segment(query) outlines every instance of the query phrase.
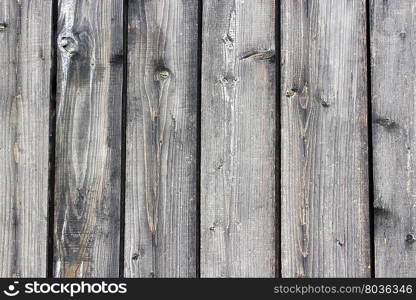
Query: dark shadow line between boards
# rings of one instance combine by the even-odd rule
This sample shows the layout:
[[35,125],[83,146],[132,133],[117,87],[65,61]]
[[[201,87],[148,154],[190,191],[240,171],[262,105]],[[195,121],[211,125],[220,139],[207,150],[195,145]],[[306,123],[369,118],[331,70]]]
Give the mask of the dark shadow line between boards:
[[370,0],[366,0],[366,55],[367,77],[367,107],[368,151],[368,179],[369,205],[370,247],[370,255],[371,277],[374,278],[375,276],[375,252],[374,229],[374,194],[373,163],[372,122],[372,85],[371,62],[371,17]]
[[197,146],[196,153],[196,220],[196,267],[195,269],[196,273],[196,278],[201,278],[201,183],[201,167],[202,145],[202,35],[203,13],[203,1],[199,0],[198,3],[198,67],[197,71],[198,75],[197,96],[197,137],[196,142]]
[[281,202],[281,185],[282,187],[281,178],[281,126],[281,86],[282,82],[281,77],[281,1],[276,1],[275,26],[275,43],[276,47],[275,53],[276,61],[275,65],[276,83],[276,96],[275,94],[276,102],[276,115],[275,119],[276,121],[275,160],[275,179],[276,183],[275,188],[275,240],[275,277],[280,278],[282,277],[282,253],[281,249],[282,245],[281,227],[282,225]]
[[54,214],[55,202],[55,163],[56,131],[56,105],[57,83],[57,50],[56,46],[57,32],[58,8],[58,2],[53,0],[51,21],[52,25],[51,36],[51,62],[50,85],[50,95],[49,118],[49,158],[48,191],[48,217],[47,240],[47,268],[46,273],[48,278],[53,278],[54,249],[54,228],[55,218]]
[[197,131],[196,144],[197,142],[196,151],[196,232],[195,236],[196,240],[195,245],[196,250],[195,257],[196,258],[195,275],[196,278],[201,278],[201,272],[200,268],[201,262],[201,196],[201,166],[202,144],[202,97],[202,45],[203,41],[202,37],[203,13],[203,0],[198,0],[198,27],[197,72],[198,76],[197,81]]
[[57,35],[58,11],[58,1],[53,1],[52,6],[52,12],[51,21],[52,25],[51,34],[51,60],[50,83],[50,94],[49,117],[49,157],[48,184],[47,233],[47,249],[46,254],[47,258],[46,273],[47,278],[53,278],[54,250],[54,233],[55,217],[54,213],[55,209],[55,165],[56,143],[56,106],[57,84],[57,49],[56,45]]
[[121,171],[120,194],[120,224],[119,259],[119,277],[124,279],[124,264],[125,256],[124,252],[125,242],[125,218],[126,184],[126,174],[127,128],[127,88],[128,46],[128,6],[129,8],[128,0],[123,0],[123,72],[122,95],[122,107],[121,140]]

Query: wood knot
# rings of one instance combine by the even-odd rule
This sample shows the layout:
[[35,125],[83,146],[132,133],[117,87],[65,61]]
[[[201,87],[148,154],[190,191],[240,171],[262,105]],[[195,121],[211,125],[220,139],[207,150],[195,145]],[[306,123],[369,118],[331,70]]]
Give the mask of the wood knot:
[[344,246],[344,242],[342,240],[338,239],[336,239],[336,243],[340,246],[342,246],[340,247]]
[[412,233],[410,233],[406,235],[406,242],[409,243],[414,243],[416,240],[416,238],[414,234]]
[[59,41],[59,45],[62,50],[66,52],[71,56],[76,54],[77,52],[78,54],[79,49],[77,41],[73,38],[68,36],[63,36],[65,37],[61,37]]
[[161,81],[164,80],[168,79],[171,75],[171,73],[169,69],[165,67],[160,67],[159,69],[158,67],[157,74],[157,80]]
[[215,232],[218,225],[218,223],[216,220],[209,228],[209,229],[211,232]]
[[224,165],[224,161],[221,159],[219,160],[215,163],[215,168],[216,170],[220,170]]
[[291,90],[287,90],[285,94],[287,98],[291,98],[292,97],[296,94],[296,90],[294,89],[289,89]]
[[232,75],[228,75],[224,76],[220,76],[219,80],[218,78],[218,83],[219,83],[225,86],[226,85],[234,85],[238,82],[238,78]]
[[144,256],[145,252],[143,248],[139,248],[137,252],[133,253],[132,258],[133,261],[137,261],[139,258]]
[[325,108],[327,108],[331,105],[329,103],[325,98],[321,97],[319,103],[320,101],[321,106]]
[[228,33],[227,33],[223,35],[222,40],[226,48],[231,49],[234,47],[234,41],[230,34]]
[[7,28],[8,27],[6,23],[0,23],[0,31],[5,31]]

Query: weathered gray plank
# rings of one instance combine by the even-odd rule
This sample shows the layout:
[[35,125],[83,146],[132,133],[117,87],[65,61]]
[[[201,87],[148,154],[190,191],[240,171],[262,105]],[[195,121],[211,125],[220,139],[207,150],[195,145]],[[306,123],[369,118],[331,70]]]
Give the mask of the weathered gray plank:
[[48,178],[48,152],[51,54],[52,1],[36,0],[29,1],[1,0],[0,5],[0,43],[2,47],[0,54],[0,195],[0,240],[3,244],[0,248],[0,277],[46,277]]
[[119,273],[119,212],[121,157],[121,131],[123,36],[123,1],[115,0],[97,1],[59,0],[58,35],[57,39],[58,55],[57,86],[56,162],[55,191],[55,231],[54,276],[59,277],[117,277]]
[[413,0],[393,1],[372,0],[371,4],[372,86],[372,102],[374,165],[374,186],[375,190],[374,201],[375,237],[375,276],[380,277],[416,277],[416,195],[416,179],[415,175],[416,161],[416,117],[415,70],[416,66],[414,50],[416,46],[416,4]]
[[126,180],[125,277],[196,277],[196,192],[197,174],[196,165],[198,90],[198,0],[189,1],[171,0],[143,1],[129,1],[128,40],[128,80]]
[[281,97],[282,151],[282,277],[370,277],[370,245],[367,144],[366,21],[365,0],[283,0],[281,9],[282,59],[282,93]]
[[275,271],[275,183],[276,84],[274,55],[275,51],[275,8],[274,1],[255,0],[251,1],[203,1],[202,98],[201,218],[201,277],[274,277]]

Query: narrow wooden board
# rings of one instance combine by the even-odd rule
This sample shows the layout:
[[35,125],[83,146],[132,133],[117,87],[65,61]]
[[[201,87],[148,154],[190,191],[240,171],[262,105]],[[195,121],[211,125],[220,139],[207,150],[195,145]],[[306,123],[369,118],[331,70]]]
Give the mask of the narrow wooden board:
[[123,1],[115,0],[97,1],[59,0],[59,12],[57,45],[58,51],[57,94],[55,204],[55,230],[54,277],[119,277],[120,187],[121,157],[121,126],[123,62]]
[[370,258],[369,195],[368,187],[367,104],[366,23],[366,6],[364,0],[281,0],[282,83],[281,87],[282,163],[282,277],[366,277],[371,275]]
[[126,182],[125,271],[125,277],[196,277],[196,272],[197,215],[196,208],[197,173],[196,164],[197,154],[198,78],[198,15],[199,1],[157,0],[155,1],[130,1],[128,15],[128,80]]
[[0,194],[0,240],[3,244],[0,248],[0,277],[46,277],[47,265],[47,218],[48,196],[48,159],[51,58],[52,1],[36,0],[29,1],[1,0],[0,5],[0,43],[2,47],[0,53]]
[[248,1],[235,1],[204,1],[203,10],[202,45],[202,108],[201,183],[201,277],[275,277],[275,252],[275,191],[276,97],[275,33],[275,2],[258,0]]
[[374,164],[374,187],[375,273],[376,277],[416,277],[416,271],[416,136],[416,79],[415,70],[416,66],[414,50],[416,46],[416,4],[413,0],[395,1],[373,1],[371,3],[371,19],[372,105]]

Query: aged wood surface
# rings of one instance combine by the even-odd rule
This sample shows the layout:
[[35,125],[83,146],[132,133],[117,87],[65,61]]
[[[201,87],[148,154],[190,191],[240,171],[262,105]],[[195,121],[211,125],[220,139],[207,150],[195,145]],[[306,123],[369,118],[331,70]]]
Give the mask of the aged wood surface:
[[3,244],[0,248],[0,277],[46,277],[47,245],[48,166],[49,112],[50,92],[52,1],[35,0],[29,1],[1,0],[0,5],[0,44],[2,45],[0,53],[0,194],[0,240]]
[[198,91],[198,1],[194,0],[187,1],[173,0],[141,1],[129,1],[128,22],[128,79],[126,179],[125,277],[196,277],[196,237],[197,222],[196,201],[197,171],[196,167]]
[[[0,182],[0,277],[43,277],[50,273],[57,277],[197,277],[235,277],[301,277],[370,277],[373,252],[375,277],[416,277],[416,89],[415,85],[416,3],[412,0],[188,0],[0,0]],[[374,214],[374,253],[371,249],[370,214]],[[368,157],[368,138],[373,148],[372,162]],[[48,219],[53,230],[53,237],[48,237]],[[371,112],[371,125],[366,119]]]
[[372,104],[374,164],[374,196],[375,276],[380,277],[416,277],[416,191],[416,141],[415,137],[416,129],[415,58],[416,36],[416,2],[410,0],[398,1],[373,1],[371,3],[371,19]]
[[115,0],[95,1],[59,0],[59,8],[57,47],[58,54],[57,91],[55,214],[55,230],[54,277],[119,277],[119,235],[120,221],[119,217],[121,154],[121,123],[123,62],[123,1]]
[[365,0],[283,0],[281,9],[282,59],[282,93],[281,97],[282,125],[282,273],[282,277],[370,277],[370,247],[367,134],[366,13]]
[[275,273],[275,189],[276,94],[275,37],[275,6],[273,1],[204,1],[203,9],[202,46],[202,96],[201,195],[201,277],[273,277]]

